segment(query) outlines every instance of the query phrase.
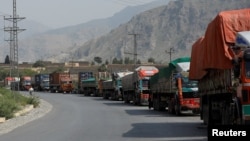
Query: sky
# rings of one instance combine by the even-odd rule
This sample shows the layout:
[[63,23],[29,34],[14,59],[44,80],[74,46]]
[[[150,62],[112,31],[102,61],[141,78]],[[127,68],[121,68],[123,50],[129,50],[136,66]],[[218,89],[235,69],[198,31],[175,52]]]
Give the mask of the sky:
[[[28,20],[35,21],[51,28],[57,28],[75,25],[87,22],[91,20],[96,19],[107,18],[113,16],[115,13],[120,11],[126,7],[131,6],[140,5],[154,1],[155,0],[16,0],[16,9],[18,17],[23,17]],[[13,0],[0,0],[0,21],[3,21],[3,16],[9,15],[13,15]]]

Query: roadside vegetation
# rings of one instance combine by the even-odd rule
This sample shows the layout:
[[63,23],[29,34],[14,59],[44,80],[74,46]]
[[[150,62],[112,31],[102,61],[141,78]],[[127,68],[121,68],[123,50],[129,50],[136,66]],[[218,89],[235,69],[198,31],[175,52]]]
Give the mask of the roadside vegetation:
[[8,89],[0,87],[0,117],[4,117],[7,119],[13,118],[15,113],[23,108],[24,106],[29,105],[33,105],[34,107],[34,108],[38,106],[40,102],[38,97],[32,96],[27,96],[23,95],[17,91],[12,91]]

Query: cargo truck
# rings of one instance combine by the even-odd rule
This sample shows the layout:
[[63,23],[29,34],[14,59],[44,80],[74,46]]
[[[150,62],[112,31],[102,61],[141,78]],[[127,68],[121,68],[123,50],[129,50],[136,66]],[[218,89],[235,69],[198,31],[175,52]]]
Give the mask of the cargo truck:
[[32,84],[35,91],[49,91],[50,88],[49,83],[49,74],[37,74],[33,76],[32,79]]
[[221,125],[244,124],[250,124],[250,72],[250,8],[246,9],[232,10],[218,12],[218,14],[208,25],[204,36],[198,39],[192,46],[190,70],[189,78],[198,81],[198,94],[200,95],[201,109],[200,117],[205,125]]
[[122,89],[122,85],[121,81],[123,77],[132,73],[134,72],[128,71],[127,70],[125,71],[113,72],[112,76],[112,80],[114,88],[114,92],[112,93],[111,94],[111,99],[114,100],[123,100]]
[[148,101],[150,90],[149,81],[151,77],[157,73],[158,73],[158,68],[157,68],[153,66],[139,66],[131,73],[127,75],[122,78],[122,88],[123,98],[125,102],[126,103],[130,103],[131,101],[136,105],[148,105]]
[[111,99],[112,92],[113,94],[115,90],[112,79],[108,79],[110,80],[104,80],[102,81],[103,95],[103,99]]
[[73,85],[72,80],[69,73],[59,72],[56,72],[49,74],[49,79],[50,83],[49,81],[50,92],[55,93],[55,92],[62,93],[72,93],[72,92],[74,89]]
[[80,94],[84,94],[84,92],[87,96],[87,94],[92,92],[87,92],[91,90],[90,89],[91,87],[88,89],[87,90],[87,86],[83,87],[83,84],[87,84],[91,86],[92,83],[93,83],[93,86],[95,90],[96,88],[95,80],[94,75],[94,73],[92,72],[79,72],[78,75],[78,93]]
[[195,114],[199,114],[199,96],[197,95],[198,89],[197,81],[193,81],[189,80],[188,75],[189,75],[190,57],[182,57],[174,60],[170,62],[168,66],[159,69],[159,73],[158,73],[153,76],[152,77],[150,81],[151,87],[151,93],[150,97],[152,101],[152,105],[155,111],[156,110],[166,110],[167,107],[169,113],[179,115],[184,111],[190,111]]
[[19,86],[21,91],[28,91],[29,89],[29,87],[30,89],[32,85],[31,84],[31,76],[23,76],[20,78],[20,82]]
[[93,72],[79,72],[79,76],[78,88],[80,93],[85,95],[86,96],[92,96],[90,95],[97,96],[101,96],[103,94],[102,90],[99,89],[102,88],[102,81],[103,81],[107,80],[111,78],[109,73],[107,72],[97,72],[96,74]]
[[10,88],[11,84],[12,81],[13,83],[14,79],[13,77],[5,77],[4,81],[4,85],[6,88]]

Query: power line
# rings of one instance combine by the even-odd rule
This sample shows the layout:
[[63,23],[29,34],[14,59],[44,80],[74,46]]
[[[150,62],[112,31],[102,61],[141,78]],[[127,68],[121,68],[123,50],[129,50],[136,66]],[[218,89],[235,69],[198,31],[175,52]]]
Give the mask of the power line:
[[[10,72],[10,76],[15,75],[13,76],[19,77],[18,66],[18,34],[20,31],[24,31],[26,29],[19,29],[19,27],[17,25],[18,21],[19,21],[26,18],[23,17],[19,17],[17,14],[16,7],[16,0],[13,0],[13,15],[9,17],[4,17],[4,20],[12,22],[12,26],[6,27],[4,27],[4,31],[7,32],[9,32],[10,35],[9,40],[5,40],[8,41],[10,44],[10,63],[11,67]],[[13,72],[17,74],[12,74]]]

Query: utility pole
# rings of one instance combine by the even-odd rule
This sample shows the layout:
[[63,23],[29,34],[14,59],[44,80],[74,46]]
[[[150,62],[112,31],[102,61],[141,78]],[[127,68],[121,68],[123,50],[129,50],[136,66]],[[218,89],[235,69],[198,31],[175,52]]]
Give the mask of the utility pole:
[[[172,57],[171,59],[172,55],[173,52],[174,54],[174,49],[175,48],[171,47],[168,52],[167,49],[165,52],[169,54],[170,56],[170,61],[168,62],[171,62]],[[172,90],[172,81],[173,79],[172,78],[173,74],[171,74],[170,79],[170,93]]]
[[167,49],[165,52],[170,55],[170,61],[168,62],[171,62],[172,53],[174,53],[174,49],[175,48],[171,47],[168,52]]
[[134,49],[133,53],[125,52],[123,53],[127,54],[131,54],[134,55],[134,61],[133,59],[134,65],[134,67],[136,67],[137,59],[137,54],[138,56],[137,51],[137,36],[140,34],[131,33],[133,34],[127,34],[129,35],[133,35],[134,37]]
[[[133,53],[125,52],[125,54],[133,54],[134,56],[134,61],[133,59],[134,63],[134,70],[135,72],[137,61],[137,54],[138,56],[137,51],[137,37],[136,39],[137,35],[140,35],[138,34],[133,33],[131,34],[127,34],[129,35],[133,35],[134,39],[134,52]],[[136,85],[136,80],[134,79],[136,79],[134,75],[132,79],[133,79],[133,82],[132,82],[134,86],[135,88],[137,84]]]
[[[11,75],[10,77],[14,76],[15,77],[19,77],[18,62],[18,32],[26,30],[24,29],[19,29],[18,25],[17,27],[17,22],[23,19],[25,19],[24,17],[20,17],[17,15],[16,6],[16,0],[13,0],[13,13],[12,17],[6,18],[4,16],[4,20],[12,22],[12,27],[4,27],[4,31],[7,32],[9,32],[10,36],[10,40],[9,38],[10,44],[10,75]],[[19,83],[18,85],[18,91],[19,89]]]

